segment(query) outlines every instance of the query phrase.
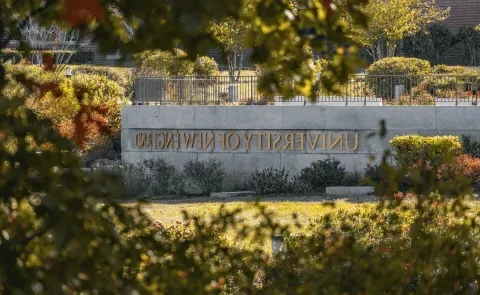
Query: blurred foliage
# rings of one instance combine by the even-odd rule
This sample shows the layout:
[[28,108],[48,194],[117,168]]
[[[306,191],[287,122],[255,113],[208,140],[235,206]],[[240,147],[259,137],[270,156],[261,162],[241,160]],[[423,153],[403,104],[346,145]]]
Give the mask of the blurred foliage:
[[[343,16],[347,13],[352,17],[352,23],[361,26],[365,26],[368,19],[359,5],[368,2],[363,0],[344,1],[342,6],[336,5],[329,1],[296,1],[297,6],[292,8],[291,2],[287,0],[270,0],[268,1],[255,1],[252,11],[248,20],[253,25],[247,36],[247,45],[253,49],[252,60],[254,64],[262,64],[267,69],[259,80],[259,87],[265,96],[273,96],[279,93],[286,98],[290,97],[297,93],[314,98],[316,86],[314,62],[311,54],[312,50],[322,57],[331,61],[328,69],[333,75],[323,75],[320,82],[327,91],[331,91],[335,84],[347,82],[348,76],[362,62],[358,56],[358,46],[347,36],[348,30],[348,24]],[[294,83],[284,83],[285,79]]]
[[[220,210],[217,215],[206,218],[185,215],[191,223],[165,227],[146,218],[137,204],[123,207],[115,199],[126,194],[117,188],[118,179],[100,172],[83,172],[73,143],[59,134],[47,119],[40,118],[25,105],[24,97],[32,93],[73,96],[86,117],[102,110],[96,105],[100,97],[109,91],[98,86],[108,80],[63,81],[49,74],[36,79],[27,72],[15,77],[30,91],[14,90],[16,100],[2,96],[0,102],[0,294],[352,294],[407,293],[430,294],[461,294],[478,291],[479,269],[478,212],[469,209],[465,201],[471,193],[471,185],[461,174],[438,178],[437,172],[446,163],[455,164],[448,153],[431,159],[430,169],[420,166],[410,171],[408,200],[398,192],[398,182],[404,179],[404,167],[390,167],[388,150],[382,159],[382,170],[385,180],[377,188],[382,201],[376,210],[366,213],[327,215],[314,224],[315,234],[299,239],[300,247],[287,246],[287,251],[271,256],[260,247],[242,248],[237,245],[246,240],[262,244],[275,233],[290,237],[290,232],[273,221],[271,214],[258,204],[258,222],[252,227],[245,222],[239,210]],[[120,49],[122,53],[155,48],[172,49],[180,40],[190,53],[206,47],[210,38],[203,32],[211,20],[236,15],[242,3],[236,0],[219,3],[210,0],[146,1],[141,2],[83,0],[33,1],[0,1],[0,30],[8,28],[15,37],[18,22],[30,15],[44,25],[54,21],[69,26],[92,29],[96,39],[105,50]],[[329,0],[300,2],[306,7],[294,14],[286,0],[256,1],[250,17],[253,25],[250,37],[256,61],[270,63],[269,53],[296,57],[274,68],[281,76],[294,78],[296,90],[309,95],[313,87],[312,70],[299,71],[311,58],[305,53],[308,46],[325,53],[327,40],[334,46],[331,71],[340,82],[352,69],[355,49],[341,47],[350,40],[345,36],[347,26],[339,10]],[[363,23],[364,16],[359,5],[367,1],[354,0],[345,2],[354,20]],[[281,88],[274,72],[267,72],[263,82],[264,90],[277,92]],[[219,169],[199,169],[210,181]],[[125,22],[133,27],[135,40],[131,40],[124,30]],[[316,34],[300,35],[299,29],[315,27]],[[380,134],[386,134],[384,121]],[[216,185],[208,180],[208,189]],[[333,81],[323,80],[327,87]]]

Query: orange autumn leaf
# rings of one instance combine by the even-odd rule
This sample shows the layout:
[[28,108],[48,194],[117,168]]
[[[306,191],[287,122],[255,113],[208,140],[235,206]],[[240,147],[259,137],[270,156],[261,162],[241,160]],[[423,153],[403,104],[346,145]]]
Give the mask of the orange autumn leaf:
[[102,20],[105,12],[104,7],[100,4],[98,0],[64,0],[63,19],[69,23],[69,24],[74,27],[82,24],[86,24],[93,20]]

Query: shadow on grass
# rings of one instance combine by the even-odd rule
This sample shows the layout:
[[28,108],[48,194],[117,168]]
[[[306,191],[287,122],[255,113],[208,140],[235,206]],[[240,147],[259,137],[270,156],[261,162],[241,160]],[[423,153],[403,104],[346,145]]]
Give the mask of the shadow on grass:
[[211,197],[203,195],[192,195],[179,197],[170,195],[142,200],[130,200],[126,203],[134,203],[140,201],[147,203],[162,204],[189,204],[228,203],[248,202],[252,203],[258,201],[262,202],[277,203],[275,202],[281,203],[292,202],[299,203],[314,203],[337,202],[360,203],[369,203],[378,202],[378,197],[369,195],[361,196],[350,196],[346,197],[338,196],[334,196],[323,194],[300,195],[282,194],[278,194],[276,195],[252,195],[233,197]]

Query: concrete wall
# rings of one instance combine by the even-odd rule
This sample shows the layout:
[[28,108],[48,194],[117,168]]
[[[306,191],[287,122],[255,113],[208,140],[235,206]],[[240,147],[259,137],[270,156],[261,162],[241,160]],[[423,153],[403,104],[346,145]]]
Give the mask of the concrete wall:
[[[480,107],[396,106],[368,107],[272,106],[239,106],[235,107],[215,106],[128,106],[122,108],[122,158],[130,163],[148,159],[162,157],[180,167],[191,158],[204,160],[213,157],[220,159],[229,172],[248,173],[270,167],[280,168],[284,166],[294,174],[316,160],[334,157],[340,160],[349,171],[363,172],[373,155],[379,161],[384,150],[389,147],[388,140],[397,135],[417,134],[426,135],[455,135],[470,134],[475,138],[480,138]],[[355,134],[358,134],[358,147],[354,152],[338,145],[329,149],[330,142],[326,143],[327,148],[323,149],[320,142],[315,149],[308,143],[307,138],[314,139],[316,134],[331,134],[333,140],[341,135],[344,143],[347,135],[352,149]],[[379,123],[383,118],[386,122],[388,132],[385,140],[372,133],[379,131]],[[186,136],[196,134],[199,146],[187,148],[182,140]],[[172,144],[159,149],[165,134],[177,134],[178,146],[175,142],[175,136]],[[267,134],[278,134],[279,141],[276,149],[267,147]],[[231,146],[235,147],[236,133],[239,137],[238,148],[222,148],[227,134],[232,133]],[[143,144],[139,146],[139,140],[143,143],[144,135],[151,136],[152,145]],[[293,134],[295,141],[294,146],[287,146],[288,134]],[[205,148],[205,142],[210,136],[214,138],[211,145]],[[245,141],[250,135],[251,140],[248,146]],[[256,133],[261,133],[265,136],[251,136]],[[263,146],[258,145],[261,138]],[[303,138],[303,144],[298,141]],[[154,144],[158,139],[159,145]]]

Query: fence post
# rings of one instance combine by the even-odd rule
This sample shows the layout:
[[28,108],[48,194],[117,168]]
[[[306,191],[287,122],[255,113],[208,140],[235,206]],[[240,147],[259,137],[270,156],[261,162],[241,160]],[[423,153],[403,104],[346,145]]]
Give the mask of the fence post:
[[408,81],[409,83],[409,87],[410,85],[409,90],[409,104],[411,107],[412,103],[413,90],[411,77],[409,77]]
[[458,98],[459,94],[458,85],[458,77],[457,75],[455,79],[456,81],[455,89],[456,89],[455,93],[455,97],[456,101],[455,106],[458,106]]
[[163,103],[163,89],[164,79],[162,78],[160,79],[159,80],[159,104],[162,105]]
[[179,100],[181,105],[183,104],[184,98],[184,81],[180,76],[179,83]]
[[[364,96],[364,106],[368,105],[367,104],[367,94],[368,96],[367,89],[367,82],[368,84],[367,80],[368,78],[365,74],[364,85],[363,83],[364,88],[364,92],[363,90]],[[376,99],[376,94],[375,96],[375,101]]]
[[479,80],[477,77],[477,80],[475,84],[475,106],[478,106],[478,99],[480,88]]

